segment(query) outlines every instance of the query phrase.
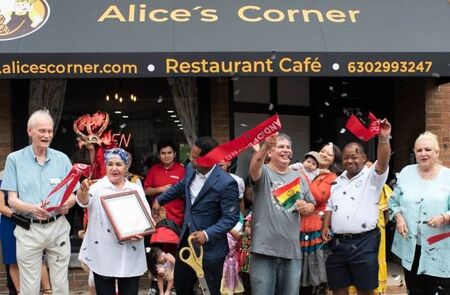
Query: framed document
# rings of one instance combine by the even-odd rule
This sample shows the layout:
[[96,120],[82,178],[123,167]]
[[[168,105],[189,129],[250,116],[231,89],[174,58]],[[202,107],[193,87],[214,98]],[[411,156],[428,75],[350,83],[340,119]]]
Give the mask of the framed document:
[[127,191],[124,192],[100,197],[102,205],[112,225],[119,240],[122,241],[130,239],[137,234],[145,236],[155,232],[155,224],[151,216],[145,207],[139,196],[137,191]]

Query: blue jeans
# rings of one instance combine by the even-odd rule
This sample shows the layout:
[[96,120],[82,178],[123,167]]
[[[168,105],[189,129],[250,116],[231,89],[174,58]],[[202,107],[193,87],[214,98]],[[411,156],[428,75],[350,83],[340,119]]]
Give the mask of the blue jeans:
[[251,260],[250,277],[252,289],[252,294],[275,294],[275,287],[278,291],[277,294],[282,295],[299,295],[300,280],[302,264],[301,259],[288,259],[252,253]]

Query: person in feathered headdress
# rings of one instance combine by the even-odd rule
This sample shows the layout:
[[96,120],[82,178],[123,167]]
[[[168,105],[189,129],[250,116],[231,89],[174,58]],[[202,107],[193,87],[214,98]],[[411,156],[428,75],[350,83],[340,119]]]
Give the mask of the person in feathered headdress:
[[109,123],[109,114],[106,112],[98,111],[92,115],[87,114],[83,115],[73,122],[73,128],[78,137],[77,139],[80,148],[85,147],[89,152],[91,165],[93,165],[92,179],[98,179],[102,177],[106,174],[106,170],[104,158],[104,154],[106,150],[116,147],[116,145],[112,138],[111,130],[105,132],[106,129]]

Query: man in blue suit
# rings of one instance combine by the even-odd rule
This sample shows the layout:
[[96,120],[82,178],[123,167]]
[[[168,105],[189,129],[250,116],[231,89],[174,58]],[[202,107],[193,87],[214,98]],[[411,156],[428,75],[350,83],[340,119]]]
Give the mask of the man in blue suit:
[[[165,204],[177,198],[184,197],[186,201],[184,220],[180,237],[179,249],[187,245],[187,237],[192,236],[194,242],[204,246],[203,267],[207,283],[211,293],[219,295],[224,261],[228,251],[227,233],[235,226],[239,219],[239,211],[238,188],[236,181],[218,166],[204,167],[197,165],[196,159],[205,155],[219,144],[212,137],[199,137],[191,148],[190,157],[191,163],[187,166],[185,178],[162,194],[155,200],[152,210],[156,219],[158,219],[160,206]],[[174,278],[174,283],[177,294],[181,295],[194,294],[193,287],[196,281],[196,276],[194,271],[177,257],[175,265]]]

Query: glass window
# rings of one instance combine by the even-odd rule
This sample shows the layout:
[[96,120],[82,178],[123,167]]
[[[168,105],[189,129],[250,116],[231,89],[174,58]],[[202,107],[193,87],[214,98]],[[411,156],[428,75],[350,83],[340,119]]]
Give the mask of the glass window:
[[[156,144],[162,139],[170,139],[178,145],[186,143],[180,120],[177,114],[168,84],[166,79],[84,79],[82,80],[68,80],[67,86],[66,97],[57,133],[54,139],[53,146],[70,156],[80,154],[76,139],[76,135],[72,126],[75,119],[84,114],[92,114],[98,111],[105,111],[109,113],[110,123],[108,127],[118,145],[133,154],[133,161],[132,172],[144,176],[146,172],[146,160],[156,153]],[[131,97],[136,97],[135,101]]]
[[277,77],[278,93],[278,104],[282,105],[305,106],[309,106],[309,100],[310,96],[309,89],[309,78],[297,77]]
[[237,102],[263,103],[269,103],[270,99],[270,78],[250,78],[246,77],[244,78],[240,77],[239,79],[233,79],[233,91],[234,101]]

